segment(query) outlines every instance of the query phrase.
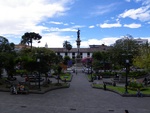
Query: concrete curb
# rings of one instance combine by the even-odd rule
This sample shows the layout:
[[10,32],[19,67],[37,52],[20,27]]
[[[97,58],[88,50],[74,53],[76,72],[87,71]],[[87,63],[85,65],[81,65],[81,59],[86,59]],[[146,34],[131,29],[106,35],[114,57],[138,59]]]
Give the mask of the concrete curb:
[[[105,91],[110,91],[120,95],[120,96],[125,97],[137,97],[137,95],[135,94],[123,94],[113,90],[107,88]],[[142,97],[150,97],[150,94],[143,94]],[[104,91],[104,88],[100,88],[94,87],[91,83],[91,87],[97,89],[103,89]]]
[[[68,88],[70,87],[70,84],[68,82],[67,86],[58,86],[51,88],[50,87],[44,90],[29,90],[29,94],[44,94],[50,91],[59,89]],[[10,92],[10,90],[8,89],[0,89],[1,92]]]

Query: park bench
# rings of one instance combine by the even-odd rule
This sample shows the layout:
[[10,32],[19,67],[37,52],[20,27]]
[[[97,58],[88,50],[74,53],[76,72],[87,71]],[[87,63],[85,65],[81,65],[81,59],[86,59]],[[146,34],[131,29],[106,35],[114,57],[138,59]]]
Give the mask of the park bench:
[[[32,82],[39,82],[39,78],[35,77],[29,77],[29,81]],[[40,82],[44,81],[44,79],[42,78],[40,78]]]
[[116,86],[116,83],[114,82],[104,81],[103,84],[107,85]]
[[17,86],[12,85],[10,89],[10,93],[13,94],[28,94],[29,92],[29,90],[25,88],[21,89],[16,87]]
[[114,78],[113,81],[116,82],[121,83],[125,83],[126,81],[126,79],[124,78]]
[[20,94],[28,94],[30,92],[26,89],[24,90],[17,90],[17,93]]

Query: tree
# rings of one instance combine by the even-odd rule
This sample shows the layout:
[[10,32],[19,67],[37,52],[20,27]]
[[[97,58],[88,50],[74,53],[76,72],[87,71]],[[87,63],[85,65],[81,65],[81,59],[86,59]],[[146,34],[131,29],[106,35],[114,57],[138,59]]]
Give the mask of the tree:
[[65,41],[64,40],[63,47],[69,51],[72,49],[72,45],[69,43],[71,42]]
[[52,71],[51,70],[54,64],[55,65],[57,62],[57,57],[55,53],[49,49],[47,48],[37,48],[29,49],[28,48],[21,50],[19,53],[18,60],[17,60],[21,66],[23,70],[26,70],[23,72],[27,72],[32,74],[34,72],[40,72],[40,73],[45,75],[46,81],[47,79],[48,73]]
[[21,42],[21,44],[29,44],[27,45],[31,44],[31,49],[32,47],[33,40],[38,40],[38,44],[39,43],[41,42],[39,40],[43,37],[41,36],[37,33],[33,32],[28,33],[27,31],[22,37]]
[[15,66],[15,62],[14,61],[16,56],[16,52],[14,50],[14,43],[9,43],[8,39],[2,36],[0,36],[0,73],[1,71],[0,76],[2,74],[2,70],[5,69],[6,69],[8,76],[12,76],[11,77],[14,75],[15,71],[14,66]]
[[144,69],[148,71],[150,71],[150,48],[148,44],[141,46],[140,50],[139,48],[139,52],[138,56],[135,56],[133,62],[134,66],[137,67]]
[[130,62],[130,65],[132,65],[133,60],[134,56],[137,56],[138,54],[139,45],[136,43],[137,42],[132,39],[134,38],[130,38],[131,36],[130,37],[126,37],[121,40],[117,41],[111,48],[109,51],[110,58],[112,62],[112,64],[115,64],[115,66],[124,67],[126,62],[125,62],[127,58]]
[[71,43],[70,42],[66,40],[65,42],[64,40],[63,47],[66,48],[67,48],[67,45]]
[[95,59],[101,61],[103,59],[102,52],[98,51],[99,52],[94,52],[92,56],[94,60]]
[[8,76],[8,77],[13,78],[13,74],[14,75],[16,71],[15,70],[15,64],[16,66],[15,62],[16,54],[15,52],[10,52],[12,53],[3,53],[4,56],[8,56],[6,57],[5,57],[3,62],[4,64],[4,68],[6,69]]
[[63,64],[66,65],[67,65],[69,60],[70,60],[70,57],[69,56],[65,56],[64,59]]
[[96,71],[100,69],[104,69],[105,72],[105,70],[110,68],[110,55],[108,51],[104,51],[102,52],[94,52],[92,58],[93,56],[93,67]]
[[15,44],[13,43],[9,43],[8,39],[2,36],[0,36],[0,52],[10,52],[14,50],[14,48]]
[[57,68],[58,76],[57,81],[58,79],[58,83],[59,85],[60,76],[62,69],[62,68],[59,64]]

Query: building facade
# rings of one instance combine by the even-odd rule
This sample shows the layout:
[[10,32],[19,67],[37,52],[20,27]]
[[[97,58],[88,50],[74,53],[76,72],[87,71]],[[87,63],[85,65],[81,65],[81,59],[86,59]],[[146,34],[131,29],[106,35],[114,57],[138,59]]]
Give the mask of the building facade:
[[148,43],[148,39],[143,39],[139,38],[135,39],[132,37],[124,37],[124,38],[116,40],[116,42],[121,42],[127,39],[131,39],[137,43],[139,45],[147,44]]
[[103,51],[107,51],[110,47],[103,44],[101,45],[89,45],[89,48],[80,48],[80,51],[78,51],[78,48],[73,48],[69,51],[68,51],[64,48],[48,48],[50,49],[56,53],[56,55],[61,55],[64,59],[65,56],[69,56],[71,59],[75,59],[79,53],[80,57],[80,58],[91,57],[92,57],[92,56],[94,52]]

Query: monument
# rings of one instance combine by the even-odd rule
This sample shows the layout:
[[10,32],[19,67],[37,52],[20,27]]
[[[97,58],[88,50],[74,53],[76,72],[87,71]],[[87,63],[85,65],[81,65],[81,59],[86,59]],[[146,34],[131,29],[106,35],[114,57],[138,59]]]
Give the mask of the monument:
[[78,67],[83,65],[81,65],[81,61],[80,48],[80,41],[81,43],[80,36],[80,30],[78,28],[77,35],[77,41],[76,39],[77,45],[77,49],[76,62],[76,66],[78,66]]

